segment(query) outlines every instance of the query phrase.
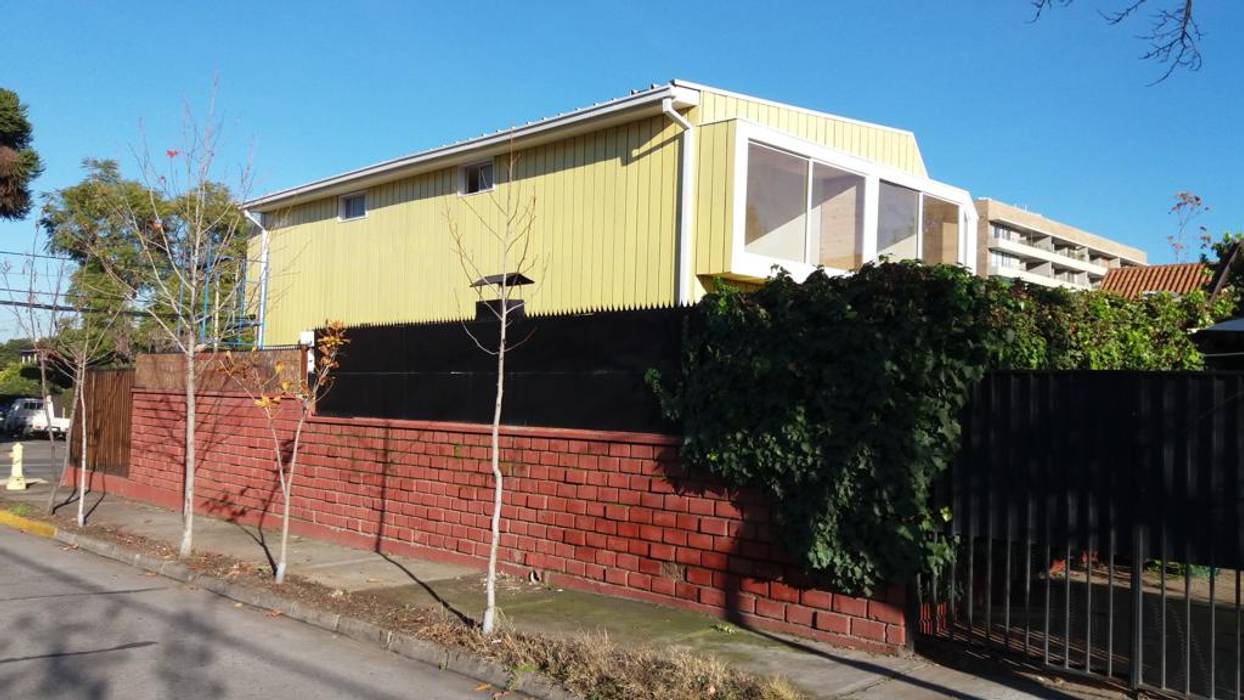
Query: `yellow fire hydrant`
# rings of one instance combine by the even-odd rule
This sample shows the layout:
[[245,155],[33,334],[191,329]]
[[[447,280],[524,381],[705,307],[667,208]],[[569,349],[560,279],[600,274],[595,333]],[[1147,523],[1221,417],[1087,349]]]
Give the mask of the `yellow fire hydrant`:
[[11,463],[11,473],[6,484],[6,489],[11,491],[26,490],[27,486],[27,481],[23,474],[23,454],[24,448],[22,443],[16,443],[12,446],[10,455]]

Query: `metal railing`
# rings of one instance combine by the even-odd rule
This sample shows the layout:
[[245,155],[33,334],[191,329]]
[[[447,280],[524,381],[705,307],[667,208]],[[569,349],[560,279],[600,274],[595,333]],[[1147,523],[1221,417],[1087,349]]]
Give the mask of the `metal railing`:
[[1240,697],[1241,687],[1241,512],[1244,501],[1244,375],[1223,373],[1014,372],[992,374],[978,387],[965,420],[964,452],[938,490],[938,501],[949,517],[946,534],[954,540],[958,557],[941,577],[927,577],[920,583],[920,631],[924,637],[1013,656],[1066,672],[1108,679],[1134,689],[1150,689],[1191,697]]

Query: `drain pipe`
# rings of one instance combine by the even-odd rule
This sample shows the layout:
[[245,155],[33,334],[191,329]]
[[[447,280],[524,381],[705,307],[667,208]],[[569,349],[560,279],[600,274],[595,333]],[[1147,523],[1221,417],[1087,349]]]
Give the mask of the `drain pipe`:
[[257,322],[256,345],[261,348],[264,346],[264,341],[266,321],[266,309],[268,293],[269,263],[269,232],[263,224],[261,217],[248,210],[243,210],[244,216],[260,230],[261,243],[260,262],[259,297],[257,315]]
[[691,252],[692,248],[693,222],[694,170],[695,145],[693,124],[673,108],[673,98],[667,97],[662,100],[662,112],[681,127],[680,142],[679,210],[677,259],[677,288],[676,299],[679,306],[691,303],[692,292],[691,285],[692,275]]

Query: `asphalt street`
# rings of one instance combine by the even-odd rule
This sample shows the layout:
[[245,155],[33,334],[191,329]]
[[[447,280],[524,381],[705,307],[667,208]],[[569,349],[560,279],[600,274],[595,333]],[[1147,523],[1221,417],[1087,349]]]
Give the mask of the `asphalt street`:
[[385,652],[286,618],[268,616],[265,611],[239,606],[217,595],[46,540],[0,527],[0,698],[266,698],[452,699],[493,697],[478,682]]

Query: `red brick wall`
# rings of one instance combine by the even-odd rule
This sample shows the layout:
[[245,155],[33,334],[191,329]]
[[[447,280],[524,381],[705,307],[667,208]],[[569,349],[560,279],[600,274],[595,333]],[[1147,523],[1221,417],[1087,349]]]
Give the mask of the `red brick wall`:
[[[676,438],[657,435],[550,429],[505,428],[501,440],[506,487],[501,558],[510,572],[525,575],[535,569],[548,583],[703,611],[741,623],[881,652],[898,652],[906,643],[903,591],[898,586],[873,601],[802,587],[775,549],[769,507],[763,502],[681,474],[676,459]],[[365,548],[479,564],[486,557],[491,493],[488,426],[458,424],[315,417],[306,426],[291,512],[296,531]],[[282,506],[272,461],[272,442],[260,413],[240,397],[214,395],[201,398],[201,459],[196,481],[200,509],[218,516],[274,524]],[[113,491],[174,507],[180,503],[182,413],[179,396],[135,390],[130,478],[107,480]]]

